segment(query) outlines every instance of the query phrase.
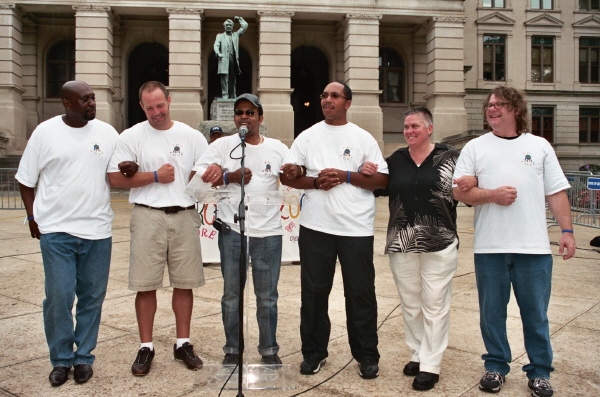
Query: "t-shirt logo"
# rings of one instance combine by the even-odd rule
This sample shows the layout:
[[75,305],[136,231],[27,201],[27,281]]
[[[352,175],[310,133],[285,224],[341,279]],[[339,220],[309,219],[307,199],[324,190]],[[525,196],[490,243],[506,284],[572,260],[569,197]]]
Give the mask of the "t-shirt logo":
[[175,144],[174,146],[173,144],[173,150],[169,153],[174,156],[181,156],[184,154],[181,152],[181,148],[179,144]]
[[343,154],[341,155],[342,159],[346,160],[350,160],[352,159],[351,150],[349,147],[344,147]]
[[263,174],[272,175],[272,167],[269,161],[265,161],[265,167],[262,171]]
[[103,153],[100,149],[100,145],[97,143],[93,143],[92,146],[93,147],[91,151],[94,155],[102,155]]
[[525,165],[528,166],[532,166],[536,164],[533,161],[531,154],[527,152],[526,152],[524,153],[523,154],[524,158],[523,159],[521,162]]

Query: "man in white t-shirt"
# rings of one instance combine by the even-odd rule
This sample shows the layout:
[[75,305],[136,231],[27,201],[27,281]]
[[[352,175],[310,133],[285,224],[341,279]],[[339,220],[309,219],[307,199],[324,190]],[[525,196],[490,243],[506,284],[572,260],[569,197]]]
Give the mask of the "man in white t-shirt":
[[[346,115],[352,99],[352,91],[345,83],[336,82],[328,84],[321,96],[321,106],[325,120],[304,131],[297,137],[284,161],[281,178],[282,184],[305,190],[300,218],[299,246],[301,267],[301,321],[300,330],[304,360],[300,367],[300,373],[308,375],[317,373],[328,355],[327,349],[331,327],[328,312],[328,298],[332,287],[336,261],[339,257],[343,277],[349,342],[353,356],[359,364],[359,373],[362,378],[370,379],[379,376],[379,359],[377,329],[377,304],[375,292],[375,273],[373,259],[375,200],[372,190],[387,187],[388,169],[377,143],[371,134],[354,124],[347,121]],[[356,171],[367,161],[374,163],[379,169],[371,175],[365,175]]]
[[[480,389],[487,392],[499,392],[509,371],[512,360],[506,329],[507,309],[512,285],[521,316],[525,346],[530,362],[523,367],[529,380],[528,385],[534,397],[549,397],[554,394],[548,378],[553,369],[547,310],[550,298],[552,270],[552,255],[546,225],[545,200],[562,230],[559,245],[559,253],[565,261],[575,255],[575,246],[569,201],[565,190],[570,186],[562,171],[551,145],[543,138],[527,133],[529,124],[526,99],[520,91],[506,86],[498,86],[490,92],[483,104],[484,117],[491,129],[488,133],[467,143],[461,152],[455,169],[453,191],[456,199],[475,206],[475,237],[474,241],[475,271],[479,297],[481,331],[487,353],[483,355],[485,373],[480,382]],[[478,186],[469,190],[465,176],[477,176]]]
[[[31,236],[40,240],[44,268],[46,297],[43,302],[44,325],[53,369],[49,377],[52,387],[60,386],[67,381],[70,368],[74,365],[74,378],[77,383],[86,383],[92,376],[95,357],[92,352],[96,346],[103,302],[107,287],[111,254],[113,213],[110,207],[110,190],[106,178],[107,166],[116,144],[118,134],[112,126],[96,119],[95,93],[85,82],[71,81],[63,85],[61,93],[65,114],[51,118],[37,126],[27,144],[16,175],[27,214]],[[76,323],[74,328],[72,310],[75,296],[77,296]],[[135,172],[135,168],[130,168],[130,174]]]
[[[277,309],[278,291],[277,287],[280,274],[283,232],[279,205],[249,205],[245,221],[245,240],[244,245],[248,245],[257,307],[256,314],[259,331],[258,351],[264,364],[282,364],[278,355],[279,347],[276,338],[278,313]],[[234,122],[238,130],[245,128],[247,132],[244,136],[245,148],[244,193],[248,194],[279,191],[279,172],[288,148],[278,140],[264,137],[258,132],[263,120],[263,108],[258,98],[251,94],[241,94],[234,103]],[[234,221],[235,214],[240,215],[238,205],[223,203],[218,204],[218,218],[223,222],[218,239],[224,287],[223,296],[221,300],[223,322],[226,340],[223,350],[225,354],[223,364],[237,364],[239,359],[239,322],[240,256],[242,245],[239,223]],[[236,134],[221,138],[211,144],[194,169],[202,173],[202,180],[222,187],[234,197],[241,199],[241,158],[242,152],[240,135]],[[220,177],[217,181],[215,175]]]
[[[204,364],[196,354],[190,341],[190,327],[193,304],[193,289],[205,284],[198,232],[201,223],[193,198],[184,193],[185,187],[194,173],[191,169],[209,144],[199,131],[171,119],[169,109],[171,98],[161,82],[151,81],[142,85],[139,91],[140,104],[148,120],[137,124],[121,133],[109,165],[108,178],[112,187],[130,188],[129,202],[135,204],[131,217],[131,227],[129,288],[137,292],[135,305],[141,344],[131,372],[136,376],[148,375],[155,352],[153,342],[153,327],[157,304],[156,290],[163,287],[164,266],[168,266],[170,286],[173,287],[172,307],[175,314],[177,339],[173,349],[174,358],[184,362],[189,369],[196,370]],[[138,161],[139,171],[134,177],[126,178],[119,171],[119,163],[125,160]]]

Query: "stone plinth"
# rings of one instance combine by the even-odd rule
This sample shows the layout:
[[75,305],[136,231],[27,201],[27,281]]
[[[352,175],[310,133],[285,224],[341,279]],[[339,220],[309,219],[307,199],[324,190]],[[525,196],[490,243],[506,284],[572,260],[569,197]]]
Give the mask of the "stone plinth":
[[212,102],[210,112],[211,120],[224,121],[233,121],[234,115],[234,107],[235,99],[230,99],[214,98],[216,99]]

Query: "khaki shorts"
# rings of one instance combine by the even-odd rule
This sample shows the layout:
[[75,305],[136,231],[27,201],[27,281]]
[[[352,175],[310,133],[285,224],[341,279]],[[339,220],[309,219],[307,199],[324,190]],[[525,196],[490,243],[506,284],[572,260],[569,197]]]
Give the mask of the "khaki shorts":
[[165,265],[168,267],[170,286],[174,288],[189,289],[199,287],[205,284],[199,236],[198,232],[201,222],[198,212],[194,209],[185,210],[172,214],[167,214],[163,211],[135,205],[131,214],[130,229],[131,233],[129,283],[129,289],[136,291],[152,291],[163,287],[163,277]]

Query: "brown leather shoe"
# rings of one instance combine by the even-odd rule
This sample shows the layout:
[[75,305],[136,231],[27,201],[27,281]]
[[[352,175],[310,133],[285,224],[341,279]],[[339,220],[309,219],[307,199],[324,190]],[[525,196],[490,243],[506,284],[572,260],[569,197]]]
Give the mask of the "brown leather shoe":
[[132,366],[131,371],[134,376],[144,376],[148,374],[150,370],[152,361],[155,354],[155,350],[151,350],[147,347],[144,347],[139,350],[135,361]]
[[70,371],[70,367],[59,366],[55,367],[54,367],[49,376],[49,380],[54,388],[60,386],[65,383],[68,379],[68,375]]
[[191,370],[196,370],[203,367],[203,361],[194,353],[193,346],[189,342],[185,342],[180,348],[175,347],[178,345],[174,344],[174,356],[175,360],[182,361],[186,364],[187,368]]
[[93,375],[93,371],[91,366],[86,364],[78,364],[74,366],[74,381],[80,384],[86,383],[92,376]]

